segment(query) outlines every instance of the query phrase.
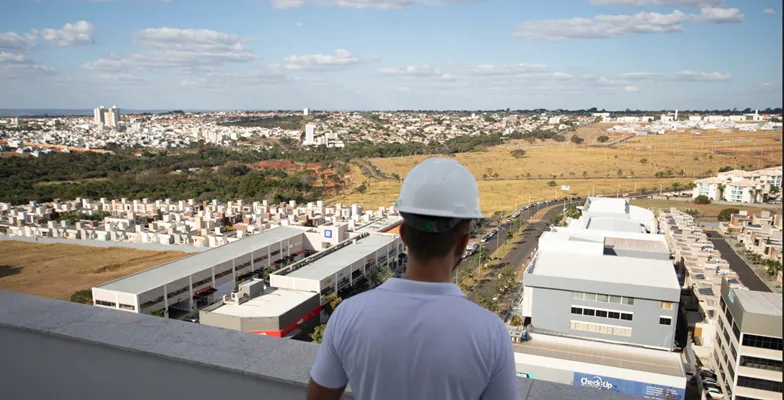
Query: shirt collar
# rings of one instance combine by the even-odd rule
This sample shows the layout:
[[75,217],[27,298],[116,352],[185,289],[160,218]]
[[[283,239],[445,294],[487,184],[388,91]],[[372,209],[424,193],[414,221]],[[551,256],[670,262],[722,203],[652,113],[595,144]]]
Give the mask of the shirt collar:
[[454,296],[465,297],[465,296],[458,286],[453,283],[441,282],[424,282],[392,277],[377,288],[384,290],[422,294],[433,295]]

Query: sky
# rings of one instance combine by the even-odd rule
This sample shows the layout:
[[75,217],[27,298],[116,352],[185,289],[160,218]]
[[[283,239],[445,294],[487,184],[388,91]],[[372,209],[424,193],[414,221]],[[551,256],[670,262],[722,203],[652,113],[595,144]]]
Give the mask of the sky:
[[782,0],[230,0],[4,0],[0,30],[0,108],[53,108],[80,109],[116,105],[122,109],[251,110],[312,108],[317,110],[486,109],[684,109],[781,108],[782,102]]

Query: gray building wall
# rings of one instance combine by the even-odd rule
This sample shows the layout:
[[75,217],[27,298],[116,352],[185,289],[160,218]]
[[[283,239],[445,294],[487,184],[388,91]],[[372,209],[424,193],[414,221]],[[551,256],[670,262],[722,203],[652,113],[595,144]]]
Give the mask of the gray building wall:
[[648,259],[665,260],[669,260],[670,256],[669,252],[655,252],[643,251],[627,249],[611,246],[605,246],[604,254],[610,255],[614,255],[622,257],[627,257]]
[[[252,332],[280,330],[299,320],[307,313],[319,306],[319,295],[314,293],[310,298],[293,309],[285,313],[278,317],[241,317],[210,312],[221,306],[219,305],[212,306],[200,311],[200,320],[201,324],[229,329],[246,332]],[[317,316],[308,321],[299,328],[304,332],[310,332],[319,322],[318,314]]]
[[640,285],[636,285],[620,284],[609,281],[589,281],[580,279],[556,277],[533,274],[525,274],[525,285],[527,286],[574,291],[590,292],[649,299],[658,299],[662,301],[668,301],[676,303],[680,301],[680,287],[675,287],[671,289]]
[[[635,299],[633,305],[609,303],[572,299],[572,291],[534,287],[533,291],[531,321],[535,331],[551,332],[570,336],[604,340],[631,344],[636,345],[672,349],[677,321],[678,304],[673,302],[673,310],[661,310],[661,300],[653,300],[624,295]],[[591,323],[624,327],[628,327],[632,329],[631,337],[576,330],[571,329],[570,320]],[[591,316],[570,314],[572,305],[599,309],[614,310],[633,313],[633,321],[620,320]],[[596,293],[618,295],[617,291],[601,292],[599,288],[586,285],[582,291]],[[659,325],[659,316],[670,316],[672,320],[672,325]]]
[[744,311],[742,305],[737,296],[733,296],[733,301],[730,301],[729,296],[730,288],[725,278],[722,281],[721,296],[725,303],[733,318],[735,323],[742,333],[772,337],[778,338],[782,338],[782,316],[778,316],[762,314],[748,313]]

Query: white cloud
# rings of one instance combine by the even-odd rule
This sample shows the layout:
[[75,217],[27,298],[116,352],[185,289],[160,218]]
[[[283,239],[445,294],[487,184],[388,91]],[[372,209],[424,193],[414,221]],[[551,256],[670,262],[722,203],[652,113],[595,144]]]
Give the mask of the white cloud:
[[394,10],[408,8],[415,5],[422,5],[439,6],[477,1],[479,0],[269,0],[274,8],[285,9],[296,8],[306,6],[333,6],[358,9],[372,8],[388,10]]
[[149,82],[151,79],[148,77],[141,77],[126,73],[111,73],[109,74],[101,74],[96,76],[98,79],[103,80],[116,82],[131,83],[138,83]]
[[302,22],[297,22],[293,25],[298,28],[305,26],[303,25],[306,25]]
[[28,33],[21,35],[15,32],[10,32],[0,33],[0,49],[11,50],[29,50],[36,47],[38,36],[38,31],[33,30]]
[[658,78],[663,75],[659,73],[641,72],[631,72],[622,74],[622,77],[629,80],[640,80]]
[[549,71],[549,66],[542,64],[525,64],[501,65],[483,64],[463,70],[462,73],[467,75],[486,76],[500,76],[517,75],[529,73],[540,73]]
[[694,21],[709,23],[735,23],[743,21],[745,15],[741,14],[739,9],[735,8],[721,8],[709,7],[707,8],[702,8],[699,15],[694,17]]
[[731,80],[731,74],[727,73],[723,74],[718,72],[703,72],[691,71],[688,70],[679,72],[673,77],[670,79],[677,81],[704,82],[723,82]]
[[372,57],[364,58],[353,55],[348,51],[343,49],[336,49],[331,55],[323,54],[299,55],[292,55],[285,58],[285,68],[292,70],[309,70],[313,71],[324,70],[339,70],[378,60],[378,57]]
[[635,34],[662,34],[684,32],[683,22],[722,23],[740,22],[745,18],[737,8],[721,8],[709,7],[701,9],[700,14],[689,14],[676,10],[669,14],[642,11],[632,15],[598,15],[593,19],[577,17],[568,19],[528,21],[522,23],[513,35],[514,38],[532,41],[551,42],[583,38],[591,39],[602,38],[614,38],[627,36]]
[[778,83],[774,83],[766,82],[767,83],[762,83],[757,86],[757,88],[764,91],[775,90],[781,90],[782,86]]
[[108,71],[146,70],[160,70],[169,69],[182,72],[205,71],[210,71],[225,63],[240,63],[252,61],[258,58],[244,44],[252,39],[205,29],[180,29],[163,27],[146,29],[134,32],[134,36],[139,38],[137,45],[151,49],[151,51],[135,53],[124,55],[112,54],[108,57],[83,64],[84,69]]
[[5,77],[16,77],[50,75],[54,74],[55,70],[52,68],[38,63],[32,60],[26,59],[24,55],[22,54],[0,51],[0,76]]
[[47,40],[55,43],[61,46],[74,46],[89,45],[94,43],[93,34],[93,25],[85,21],[81,20],[74,23],[66,23],[63,28],[58,30],[54,29],[45,29],[41,31],[42,37]]
[[428,65],[423,65],[421,66],[405,66],[394,68],[383,68],[378,70],[377,74],[383,76],[395,76],[418,77],[431,77],[443,74],[439,69]]
[[769,9],[764,9],[763,12],[765,14],[776,14],[776,11],[772,9],[768,8]]
[[641,7],[650,5],[657,6],[671,7],[674,6],[697,7],[701,7],[720,6],[723,2],[723,0],[590,0],[590,3],[594,5],[609,6],[618,6]]
[[635,93],[640,91],[640,89],[635,85],[624,86],[624,90],[629,93]]

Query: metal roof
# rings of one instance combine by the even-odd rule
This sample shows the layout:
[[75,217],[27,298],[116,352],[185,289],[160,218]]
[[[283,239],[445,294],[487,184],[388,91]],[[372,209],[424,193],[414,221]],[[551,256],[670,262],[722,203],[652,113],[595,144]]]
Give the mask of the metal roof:
[[252,252],[297,236],[305,234],[305,230],[286,226],[279,226],[240,240],[221,246],[178,260],[124,277],[96,287],[101,289],[133,294],[140,294],[163,285],[209,269],[215,266]]
[[669,253],[669,250],[666,245],[665,242],[656,240],[645,240],[624,238],[608,237],[605,238],[605,245],[617,248],[650,252]]
[[551,251],[540,251],[539,256],[535,261],[532,273],[537,275],[605,282],[673,289],[681,289],[671,260],[664,260],[622,257],[606,255],[581,254],[577,259],[574,254]]
[[739,289],[735,289],[734,292],[744,311],[744,312],[758,314],[777,316],[782,316],[782,297],[781,293],[774,293]]
[[310,279],[320,281],[340,271],[344,268],[364,258],[382,248],[394,242],[398,236],[395,235],[373,234],[358,240],[356,244],[350,245],[287,274],[286,276],[291,278]]
[[681,363],[677,353],[673,353],[657,350],[636,348],[631,346],[604,343],[574,338],[560,337],[533,332],[533,340],[520,345],[514,344],[513,348],[516,353],[520,353],[607,366],[639,371],[662,374],[679,377],[683,376]]
[[292,310],[313,297],[319,295],[316,293],[277,288],[266,288],[263,294],[239,305],[228,303],[209,311],[213,313],[243,318],[279,317]]

